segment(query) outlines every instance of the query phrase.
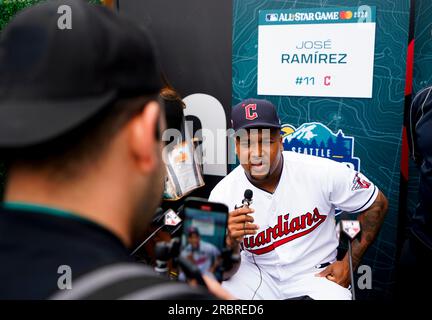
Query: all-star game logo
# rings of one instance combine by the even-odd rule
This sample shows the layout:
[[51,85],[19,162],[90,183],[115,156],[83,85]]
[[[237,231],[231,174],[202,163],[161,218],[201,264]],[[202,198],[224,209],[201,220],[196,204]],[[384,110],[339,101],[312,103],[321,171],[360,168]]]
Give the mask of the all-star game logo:
[[355,170],[360,172],[360,159],[353,156],[354,152],[354,138],[346,135],[340,130],[336,133],[334,133],[326,126],[318,122],[313,122],[309,123],[305,123],[296,129],[296,128],[288,124],[284,124],[282,127],[283,144],[285,150],[317,156],[332,159],[346,164]]

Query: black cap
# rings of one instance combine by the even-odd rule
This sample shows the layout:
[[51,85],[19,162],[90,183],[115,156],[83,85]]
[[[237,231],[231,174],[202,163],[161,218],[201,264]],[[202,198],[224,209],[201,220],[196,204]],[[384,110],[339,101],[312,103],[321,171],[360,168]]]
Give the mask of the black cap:
[[255,128],[281,128],[280,122],[275,106],[270,102],[266,100],[258,99],[247,99],[232,107],[232,124],[235,131],[240,129]]
[[[118,99],[158,93],[162,86],[159,70],[152,44],[146,32],[126,19],[107,8],[99,5],[91,5],[82,0],[63,0],[61,1],[47,1],[24,10],[17,15],[1,33],[0,44],[0,148],[32,146],[52,139],[72,130]],[[60,29],[58,25],[59,18],[63,15],[57,12],[62,4],[71,7],[71,29]]]
[[187,232],[188,236],[191,236],[192,234],[196,234],[194,235],[200,236],[200,234],[198,228],[197,228],[193,226],[192,226],[188,228]]

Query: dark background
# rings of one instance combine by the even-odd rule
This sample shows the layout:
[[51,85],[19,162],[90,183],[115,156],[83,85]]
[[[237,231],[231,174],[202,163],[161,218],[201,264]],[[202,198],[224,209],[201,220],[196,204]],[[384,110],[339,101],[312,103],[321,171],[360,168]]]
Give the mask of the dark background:
[[[170,83],[183,97],[196,93],[204,93],[212,96],[221,102],[228,118],[231,107],[231,62],[232,0],[217,1],[211,0],[184,0],[180,1],[166,0],[117,0],[117,9],[137,23],[146,27],[153,37],[160,57],[162,68]],[[207,197],[215,185],[221,180],[221,176],[206,175],[204,178],[206,185],[192,193],[193,196]],[[200,128],[199,120],[187,116],[187,120],[194,120],[194,131]]]

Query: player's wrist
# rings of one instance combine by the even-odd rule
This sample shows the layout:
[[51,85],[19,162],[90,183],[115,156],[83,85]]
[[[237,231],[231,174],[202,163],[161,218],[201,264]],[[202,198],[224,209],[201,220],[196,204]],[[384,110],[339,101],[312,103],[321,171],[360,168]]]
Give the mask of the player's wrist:
[[227,242],[226,240],[227,247],[231,249],[235,252],[240,251],[240,245],[241,241],[235,240],[237,239],[231,237],[227,237]]

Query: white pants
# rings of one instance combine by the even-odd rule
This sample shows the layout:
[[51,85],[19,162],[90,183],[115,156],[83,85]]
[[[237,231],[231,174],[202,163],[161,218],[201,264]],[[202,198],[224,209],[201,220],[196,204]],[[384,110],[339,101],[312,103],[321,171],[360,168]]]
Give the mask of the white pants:
[[260,272],[256,265],[243,258],[240,267],[236,274],[228,280],[223,282],[222,286],[233,295],[239,299],[248,300],[280,300],[304,296],[308,296],[316,300],[351,300],[351,291],[323,277],[317,277],[314,275],[324,269],[317,269],[309,273],[298,275],[285,281],[280,281],[279,279],[272,277],[269,273],[265,271],[265,267],[260,266],[262,277],[260,277]]

